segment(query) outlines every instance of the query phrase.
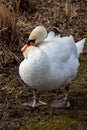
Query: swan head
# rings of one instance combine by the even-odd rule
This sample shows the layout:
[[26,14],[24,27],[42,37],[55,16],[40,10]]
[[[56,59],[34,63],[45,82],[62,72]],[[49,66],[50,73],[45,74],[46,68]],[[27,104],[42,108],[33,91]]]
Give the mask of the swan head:
[[31,31],[33,32],[31,32],[29,37],[27,41],[22,49],[23,53],[25,51],[28,46],[37,46],[44,41],[44,40],[47,36],[47,31],[45,27],[43,26],[37,26],[36,28]]
[[[22,49],[20,50],[23,52],[24,58],[28,59],[26,58],[28,58],[28,54],[30,50],[34,49],[34,46],[37,46],[44,41],[44,40],[47,36],[47,31],[45,27],[41,26],[37,26],[30,34],[29,38],[25,44],[24,45]],[[32,47],[29,47],[30,46]]]
[[30,41],[35,40],[35,44],[36,46],[44,41],[44,40],[47,36],[47,31],[45,27],[43,26],[37,26],[30,34],[29,39]]

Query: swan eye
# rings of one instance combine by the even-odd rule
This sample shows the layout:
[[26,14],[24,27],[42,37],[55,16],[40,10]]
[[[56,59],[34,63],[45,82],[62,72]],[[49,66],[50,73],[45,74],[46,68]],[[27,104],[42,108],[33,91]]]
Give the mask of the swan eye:
[[35,39],[28,39],[26,43],[24,44],[28,44],[30,46],[34,46],[35,44]]

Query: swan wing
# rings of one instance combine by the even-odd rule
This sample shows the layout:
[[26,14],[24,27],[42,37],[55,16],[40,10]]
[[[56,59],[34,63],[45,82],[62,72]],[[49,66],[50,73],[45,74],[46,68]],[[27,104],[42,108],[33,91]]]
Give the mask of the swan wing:
[[72,56],[70,55],[74,55],[76,57],[77,55],[76,48],[74,40],[72,36],[62,37],[54,36],[56,35],[52,32],[51,32],[42,44],[39,45],[39,48],[43,50],[41,51],[44,51],[46,54],[50,62],[54,62],[54,60],[59,60],[63,62],[65,62]]

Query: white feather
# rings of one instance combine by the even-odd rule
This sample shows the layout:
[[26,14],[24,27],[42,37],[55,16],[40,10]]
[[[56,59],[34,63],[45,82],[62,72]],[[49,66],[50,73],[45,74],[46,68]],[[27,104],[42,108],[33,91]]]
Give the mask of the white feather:
[[86,38],[84,39],[83,39],[80,41],[76,43],[77,53],[78,58],[80,54],[81,53],[83,52],[83,50]]

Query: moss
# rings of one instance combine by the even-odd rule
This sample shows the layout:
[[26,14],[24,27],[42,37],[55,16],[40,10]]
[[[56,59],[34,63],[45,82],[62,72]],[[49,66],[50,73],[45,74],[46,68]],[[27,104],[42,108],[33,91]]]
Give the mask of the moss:
[[73,119],[65,118],[60,118],[58,119],[53,119],[37,122],[33,122],[35,121],[31,122],[31,121],[27,123],[28,124],[24,127],[19,129],[22,130],[77,130],[77,129],[81,130],[80,127],[79,122]]

